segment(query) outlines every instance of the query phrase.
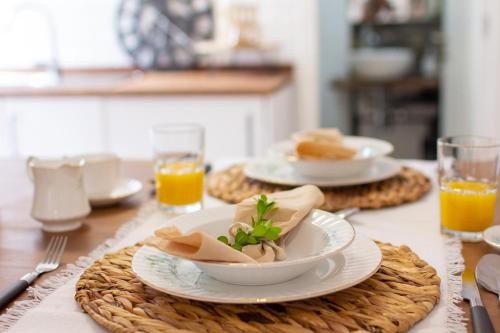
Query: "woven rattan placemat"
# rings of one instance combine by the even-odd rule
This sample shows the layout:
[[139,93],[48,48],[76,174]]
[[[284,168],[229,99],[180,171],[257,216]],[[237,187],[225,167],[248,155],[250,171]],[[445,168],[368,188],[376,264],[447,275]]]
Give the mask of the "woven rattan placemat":
[[251,332],[291,333],[322,332],[404,332],[428,315],[440,298],[440,280],[434,268],[421,259],[406,246],[396,247],[389,244],[378,243],[383,255],[383,262],[377,273],[363,283],[337,293],[302,301],[265,305],[228,305],[193,301],[172,296],[155,290],[141,283],[131,270],[132,257],[140,245],[125,248],[117,252],[108,254],[89,267],[81,276],[77,283],[75,299],[85,311],[98,323],[112,332],[167,332],[171,333],[204,332],[208,333],[225,332],[236,333]]
[[[364,209],[374,209],[391,206],[395,206],[415,201],[419,199],[431,189],[431,181],[423,173],[408,167],[403,167],[398,175],[383,181],[361,185],[331,188],[323,188],[322,190],[325,195],[325,202],[321,209],[331,211],[347,208],[356,207]],[[207,180],[207,190],[210,195],[229,203],[237,203],[251,196],[262,193],[270,193],[290,188],[266,183],[247,178],[244,174],[242,165],[235,165],[213,174]]]

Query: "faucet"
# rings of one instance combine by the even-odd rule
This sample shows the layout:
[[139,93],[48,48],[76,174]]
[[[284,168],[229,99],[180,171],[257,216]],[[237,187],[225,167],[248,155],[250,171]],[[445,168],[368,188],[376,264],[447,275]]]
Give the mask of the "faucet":
[[48,29],[49,33],[49,37],[50,59],[45,63],[39,63],[34,66],[39,69],[43,69],[50,74],[57,82],[61,82],[62,74],[61,67],[58,59],[57,52],[57,38],[56,31],[53,18],[50,12],[47,8],[42,5],[33,3],[28,3],[28,2],[18,6],[15,10],[8,25],[6,26],[11,26],[15,21],[21,13],[32,11],[37,13],[44,17],[47,24]]

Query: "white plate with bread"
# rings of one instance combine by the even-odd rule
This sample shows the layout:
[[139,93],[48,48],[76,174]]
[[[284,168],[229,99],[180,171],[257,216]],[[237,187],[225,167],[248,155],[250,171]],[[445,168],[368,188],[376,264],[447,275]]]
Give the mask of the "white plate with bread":
[[316,177],[310,177],[300,174],[289,164],[283,161],[275,159],[263,160],[257,160],[247,163],[243,171],[247,177],[263,182],[287,186],[300,186],[310,184],[322,187],[336,187],[357,185],[375,182],[387,179],[397,175],[401,171],[401,166],[396,160],[386,157],[375,159],[369,168],[357,174],[341,178],[329,177],[322,178]]
[[373,138],[354,136],[343,136],[337,129],[331,128],[320,129],[298,132],[292,135],[292,140],[280,142],[270,147],[269,156],[286,161],[297,173],[303,176],[311,178],[344,178],[362,174],[368,170],[378,158],[389,155],[393,150],[393,145],[389,142]]

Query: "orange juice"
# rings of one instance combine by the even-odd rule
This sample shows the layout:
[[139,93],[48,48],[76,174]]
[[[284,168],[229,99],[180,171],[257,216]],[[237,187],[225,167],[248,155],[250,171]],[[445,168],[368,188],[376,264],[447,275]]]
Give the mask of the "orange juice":
[[442,226],[449,230],[471,232],[481,232],[493,224],[496,199],[496,188],[490,184],[472,181],[450,181],[441,185],[440,197],[441,213],[441,222]]
[[173,163],[164,163],[157,167],[155,176],[156,180],[156,192],[157,200],[162,204],[174,206],[182,206],[197,203],[202,200],[203,186],[203,179],[204,173],[203,168],[194,163],[188,162],[177,162]]

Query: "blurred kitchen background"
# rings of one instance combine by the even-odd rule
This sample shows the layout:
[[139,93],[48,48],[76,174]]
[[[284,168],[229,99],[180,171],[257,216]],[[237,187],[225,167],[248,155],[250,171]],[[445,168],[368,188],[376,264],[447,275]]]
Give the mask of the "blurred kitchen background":
[[0,5],[0,157],[49,156],[111,150],[125,158],[149,158],[151,154],[148,131],[152,124],[166,122],[197,122],[207,127],[207,159],[262,155],[270,143],[287,138],[294,130],[318,127],[338,127],[345,133],[383,138],[395,144],[395,157],[435,159],[435,141],[438,136],[456,134],[477,134],[497,137],[500,131],[499,93],[500,47],[500,2],[495,0],[456,1],[451,0],[73,0],[1,0]]

